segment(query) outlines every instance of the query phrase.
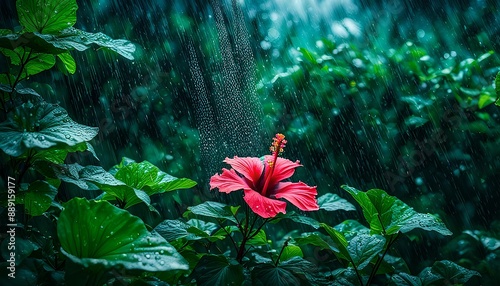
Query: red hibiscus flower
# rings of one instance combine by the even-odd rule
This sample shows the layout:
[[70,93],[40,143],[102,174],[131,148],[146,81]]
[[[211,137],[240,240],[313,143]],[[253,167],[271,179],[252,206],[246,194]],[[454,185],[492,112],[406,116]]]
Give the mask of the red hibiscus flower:
[[285,199],[300,209],[306,211],[311,211],[320,209],[316,200],[317,192],[316,187],[309,186],[302,182],[295,183],[282,181],[292,176],[296,168],[300,166],[299,161],[294,162],[277,156],[282,152],[286,143],[285,136],[281,134],[277,134],[271,147],[272,155],[265,156],[264,160],[254,157],[250,157],[240,158],[235,156],[233,159],[227,158],[223,161],[233,167],[230,170],[223,168],[222,174],[216,174],[210,178],[210,190],[218,188],[220,192],[228,193],[239,190],[244,190],[244,199],[251,209],[254,212],[263,218],[269,218],[274,217],[279,213],[286,213],[286,202],[278,199]]

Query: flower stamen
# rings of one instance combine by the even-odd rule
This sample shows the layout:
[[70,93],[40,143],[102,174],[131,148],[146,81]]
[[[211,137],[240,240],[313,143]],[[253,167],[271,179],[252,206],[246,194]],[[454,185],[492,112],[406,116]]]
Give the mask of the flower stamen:
[[284,148],[287,142],[284,135],[280,133],[277,133],[273,139],[273,142],[270,147],[270,151],[272,152],[272,160],[267,160],[268,166],[268,172],[266,172],[265,177],[265,181],[264,185],[262,189],[262,195],[266,195],[270,179],[272,176],[278,156],[282,153],[284,152]]

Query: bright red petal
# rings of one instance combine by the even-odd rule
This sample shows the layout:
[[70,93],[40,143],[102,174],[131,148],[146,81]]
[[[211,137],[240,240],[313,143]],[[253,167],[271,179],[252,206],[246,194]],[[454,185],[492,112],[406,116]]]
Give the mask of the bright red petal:
[[282,182],[279,183],[275,192],[275,197],[279,199],[279,198],[283,198],[287,200],[294,205],[300,209],[306,211],[312,211],[320,209],[316,200],[317,192],[316,187],[309,186],[302,182],[295,183],[289,182]]
[[[281,181],[287,179],[293,175],[296,167],[302,166],[299,162],[299,161],[294,162],[284,158],[278,157],[276,162],[274,166],[275,170],[273,172],[271,180],[270,178],[269,187],[271,188],[277,184]],[[265,156],[265,160],[268,161],[268,160],[272,160],[273,156]],[[267,172],[269,167],[266,167]]]
[[262,174],[264,166],[263,162],[259,158],[253,157],[245,157],[241,158],[236,156],[233,159],[227,158],[223,161],[229,164],[239,173],[256,185],[260,178]]
[[263,196],[256,191],[250,190],[245,189],[245,194],[244,199],[248,205],[249,205],[253,212],[257,214],[263,218],[270,218],[274,217],[279,213],[286,213],[286,202],[272,199]]
[[228,193],[239,190],[243,189],[247,190],[251,190],[251,187],[246,183],[245,179],[241,177],[236,173],[234,169],[228,170],[224,168],[221,175],[217,174],[211,177],[210,182],[210,190],[215,189],[213,188],[218,188],[220,192]]

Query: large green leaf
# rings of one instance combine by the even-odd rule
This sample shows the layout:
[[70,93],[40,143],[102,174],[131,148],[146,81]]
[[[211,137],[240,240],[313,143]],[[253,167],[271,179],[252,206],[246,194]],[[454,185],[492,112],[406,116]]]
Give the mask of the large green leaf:
[[66,165],[54,165],[53,168],[57,177],[66,182],[74,184],[85,190],[95,190],[100,189],[106,193],[100,199],[113,200],[118,200],[124,203],[124,208],[128,208],[136,204],[143,202],[150,207],[151,210],[154,210],[150,203],[150,198],[145,192],[138,190],[126,185],[125,183],[119,180],[99,166],[86,166],[84,167],[78,164],[70,164]]
[[349,241],[347,248],[352,261],[356,267],[358,271],[364,269],[371,261],[375,257],[384,250],[385,238],[379,235],[368,235],[362,234],[354,237]]
[[357,209],[350,203],[336,194],[330,193],[328,193],[318,198],[318,202],[319,208],[328,211],[344,210],[349,211],[353,211]]
[[32,216],[38,216],[43,214],[51,205],[54,199],[57,194],[57,187],[50,184],[46,181],[35,181],[30,183],[27,191],[22,193],[19,198],[24,205],[26,212]]
[[57,105],[42,102],[35,105],[28,101],[16,109],[8,115],[8,119],[0,124],[0,148],[9,155],[16,157],[21,155],[31,149],[38,150],[43,150],[55,146],[73,146],[82,142],[88,141],[97,135],[98,128],[82,125],[75,122],[70,118],[65,110]]
[[194,269],[192,275],[196,279],[197,285],[204,285],[208,286],[219,285],[242,285],[244,280],[243,267],[235,261],[229,259],[223,255],[210,255],[210,254],[202,257]]
[[459,284],[464,284],[474,276],[481,276],[478,272],[465,268],[451,261],[445,260],[440,261],[436,261],[430,269],[428,268],[424,269],[419,275],[420,278],[427,283],[423,284],[429,284],[429,281],[435,282],[436,281],[448,281],[454,285]]
[[19,20],[24,29],[29,32],[37,32],[51,34],[72,26],[76,23],[76,11],[78,7],[75,0],[17,0],[16,4]]
[[359,203],[362,208],[364,216],[370,225],[371,233],[389,235],[399,232],[405,233],[417,228],[429,231],[435,231],[443,235],[452,235],[451,231],[447,229],[443,222],[436,216],[429,214],[423,214],[417,212],[400,200],[395,197],[388,195],[385,191],[378,189],[372,189],[366,192],[362,192],[354,188],[345,185],[341,187],[351,194],[355,200]]
[[194,240],[207,239],[210,241],[220,240],[225,238],[225,235],[217,234],[211,235],[214,230],[218,228],[216,224],[195,219],[191,219],[186,223],[179,220],[166,220],[157,225],[154,230],[157,232],[169,242],[184,238],[184,239],[189,240]]
[[63,149],[58,147],[52,147],[48,149],[42,150],[38,152],[33,156],[33,160],[38,160],[51,162],[57,164],[63,164],[66,158],[69,153],[78,152],[88,151],[92,154],[94,158],[98,159],[93,147],[90,143],[86,142],[82,142],[73,146],[68,146]]
[[89,201],[83,198],[74,198],[65,204],[58,221],[57,228],[58,237],[64,254],[74,262],[87,267],[94,265],[106,267],[122,267],[126,269],[138,269],[148,271],[188,270],[188,264],[167,241],[157,234],[149,232],[140,218],[133,216],[127,211],[118,208],[105,201]]
[[[121,164],[117,166],[115,177],[130,186],[144,191],[150,196],[155,194],[190,188],[196,185],[196,182],[186,178],[176,178],[160,170],[159,168],[147,161],[144,161],[140,163],[133,162],[125,157]],[[129,162],[126,164],[123,162]]]
[[238,222],[231,211],[231,207],[222,203],[210,201],[207,201],[203,203],[195,206],[188,207],[188,210],[194,214],[219,219],[226,219],[236,223]]
[[36,35],[52,45],[55,48],[61,50],[70,50],[75,49],[79,51],[84,51],[94,44],[113,51],[130,60],[134,59],[133,53],[135,52],[135,45],[127,40],[119,39],[115,40],[102,33],[91,33],[73,28],[68,28],[56,35],[34,34]]
[[252,285],[267,285],[274,286],[287,285],[309,285],[308,280],[313,280],[313,277],[317,271],[316,267],[310,262],[301,258],[301,257],[296,256],[280,263],[276,266],[272,263],[259,263],[252,271]]

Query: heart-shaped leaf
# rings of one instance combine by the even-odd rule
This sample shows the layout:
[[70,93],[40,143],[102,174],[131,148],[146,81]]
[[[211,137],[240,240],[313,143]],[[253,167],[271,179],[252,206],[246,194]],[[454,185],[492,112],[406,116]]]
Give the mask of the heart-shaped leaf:
[[94,265],[106,267],[122,267],[128,269],[137,269],[149,271],[184,270],[189,268],[187,263],[167,241],[158,234],[149,232],[140,218],[131,215],[128,211],[117,208],[106,201],[89,201],[84,198],[74,198],[65,204],[58,221],[57,231],[63,253],[74,262],[87,267]]
[[76,1],[77,0],[17,0],[16,4],[19,20],[24,29],[29,32],[37,32],[49,34],[55,33],[72,26],[76,23],[76,11],[78,7]]

